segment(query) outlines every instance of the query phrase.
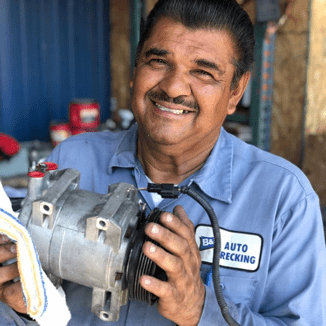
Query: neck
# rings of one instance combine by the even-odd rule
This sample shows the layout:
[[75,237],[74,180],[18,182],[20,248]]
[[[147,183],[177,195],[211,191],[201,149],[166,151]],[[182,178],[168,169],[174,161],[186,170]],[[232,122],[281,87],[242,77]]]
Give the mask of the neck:
[[205,162],[216,142],[216,140],[210,143],[206,144],[206,147],[193,145],[187,149],[184,147],[176,145],[163,145],[154,143],[147,138],[144,142],[140,135],[139,135],[137,147],[137,155],[142,165],[146,175],[155,183],[168,183],[179,184],[198,170],[203,166]]

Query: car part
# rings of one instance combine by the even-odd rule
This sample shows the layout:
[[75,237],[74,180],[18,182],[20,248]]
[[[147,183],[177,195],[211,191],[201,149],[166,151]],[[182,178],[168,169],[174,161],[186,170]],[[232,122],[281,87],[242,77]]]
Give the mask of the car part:
[[[55,285],[60,285],[62,279],[93,288],[91,311],[104,321],[115,321],[119,319],[120,306],[127,304],[128,299],[144,301],[152,305],[157,300],[156,296],[142,288],[139,283],[140,275],[150,275],[162,280],[166,280],[166,273],[142,253],[142,246],[147,241],[154,241],[147,237],[144,231],[146,224],[152,222],[159,223],[161,211],[155,208],[146,218],[144,213],[145,207],[138,197],[138,189],[128,183],[121,183],[110,185],[108,194],[103,195],[78,189],[80,173],[74,169],[57,170],[57,164],[46,162],[38,165],[36,169],[28,174],[29,178],[28,196],[22,201],[19,218],[31,234],[44,270]],[[231,325],[238,325],[229,314],[228,309],[219,285],[219,263],[220,243],[219,226],[213,209],[205,199],[188,187],[178,187],[168,184],[149,184],[146,190],[152,192],[156,192],[166,198],[175,198],[181,193],[186,193],[201,204],[210,217],[215,236],[213,270],[213,279],[216,296],[225,320]]]

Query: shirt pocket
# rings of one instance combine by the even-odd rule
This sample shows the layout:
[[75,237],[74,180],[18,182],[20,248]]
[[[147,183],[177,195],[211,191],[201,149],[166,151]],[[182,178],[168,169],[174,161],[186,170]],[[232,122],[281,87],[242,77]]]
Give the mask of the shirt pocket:
[[258,282],[256,279],[252,279],[242,278],[230,276],[220,276],[220,284],[224,297],[230,300],[235,304],[241,303],[246,305],[250,304]]

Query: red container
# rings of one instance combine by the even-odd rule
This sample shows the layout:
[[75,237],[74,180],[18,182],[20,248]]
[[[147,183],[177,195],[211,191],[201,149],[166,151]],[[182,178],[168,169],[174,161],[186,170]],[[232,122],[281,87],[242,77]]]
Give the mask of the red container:
[[70,137],[71,136],[71,132],[68,123],[57,122],[53,121],[55,122],[51,122],[50,129],[50,136],[52,143],[54,147],[64,140]]
[[87,132],[87,129],[93,129],[98,127],[100,123],[100,109],[99,104],[92,99],[75,99],[70,103],[69,110],[69,122],[71,130],[76,129],[83,129]]

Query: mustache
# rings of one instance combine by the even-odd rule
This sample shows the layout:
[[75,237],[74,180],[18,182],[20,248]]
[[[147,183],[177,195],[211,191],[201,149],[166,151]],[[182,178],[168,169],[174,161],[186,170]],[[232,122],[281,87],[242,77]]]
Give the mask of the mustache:
[[195,101],[187,101],[183,96],[179,96],[175,98],[170,98],[164,91],[160,92],[156,92],[156,91],[151,90],[147,92],[147,95],[152,99],[175,104],[179,104],[194,110],[199,111],[199,106],[197,102]]

